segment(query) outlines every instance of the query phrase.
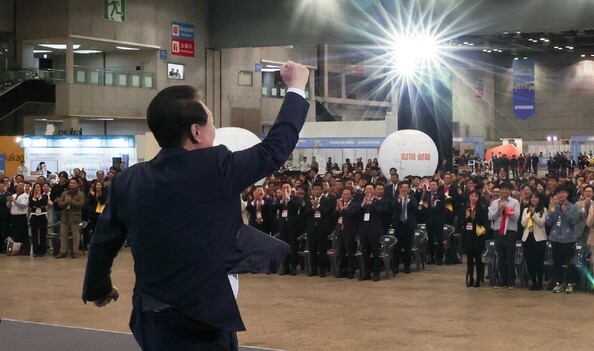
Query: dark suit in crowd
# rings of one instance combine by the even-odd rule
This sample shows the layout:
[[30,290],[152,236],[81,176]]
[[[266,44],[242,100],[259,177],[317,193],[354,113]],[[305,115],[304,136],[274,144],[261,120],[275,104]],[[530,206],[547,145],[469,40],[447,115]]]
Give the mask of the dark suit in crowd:
[[338,251],[337,249],[338,263],[341,277],[346,274],[347,278],[351,279],[354,277],[355,267],[355,258],[356,244],[355,242],[358,229],[361,206],[353,200],[351,200],[346,207],[339,211],[339,217],[337,225],[338,239]]
[[322,195],[318,200],[318,206],[311,211],[309,215],[309,219],[307,227],[309,250],[311,256],[312,268],[312,275],[319,274],[321,278],[326,276],[326,272],[329,266],[329,262],[327,254],[328,246],[328,237],[332,232],[336,224],[335,210],[336,204],[336,198],[332,195]]
[[[112,181],[107,205],[99,219],[90,247],[83,290],[83,301],[95,301],[106,297],[113,290],[110,275],[113,260],[127,239],[134,257],[136,281],[132,302],[133,307],[130,326],[136,339],[143,349],[200,350],[238,349],[235,331],[245,330],[227,273],[239,262],[229,259],[237,255],[237,235],[242,222],[240,194],[244,189],[281,167],[295,147],[309,107],[308,102],[297,93],[288,92],[275,123],[262,143],[243,151],[231,152],[224,146],[207,147],[190,151],[180,147],[165,147],[150,161],[137,164],[118,174]],[[200,345],[189,348],[185,343],[197,344],[196,340],[200,340]],[[160,348],[158,342],[168,345]],[[181,327],[186,334],[177,331]]]
[[433,193],[428,190],[425,194],[424,202],[428,204],[428,208],[426,210],[426,219],[428,235],[428,251],[431,263],[437,263],[439,266],[442,262],[444,252],[443,235],[444,217],[445,197],[443,193],[439,191]]
[[404,268],[406,273],[410,273],[410,267],[412,259],[412,247],[414,238],[414,234],[417,224],[417,220],[416,215],[418,207],[418,202],[414,196],[409,196],[407,197],[394,199],[393,206],[393,227],[398,240],[395,249],[396,254],[394,261],[393,271],[398,272],[399,259],[402,258]]
[[258,201],[254,200],[247,203],[246,210],[248,214],[248,224],[253,227],[265,233],[270,234],[272,231],[273,223],[274,219],[273,214],[273,204],[268,198],[264,198]]
[[[384,234],[384,229],[382,221],[382,216],[389,210],[385,202],[373,197],[371,203],[361,204],[361,212],[359,225],[358,229],[361,247],[361,254],[363,257],[363,267],[358,268],[364,270],[362,279],[370,279],[370,271],[373,275],[373,280],[379,280],[380,262],[379,254],[380,252],[380,236]],[[370,259],[370,254],[373,258],[373,260]]]

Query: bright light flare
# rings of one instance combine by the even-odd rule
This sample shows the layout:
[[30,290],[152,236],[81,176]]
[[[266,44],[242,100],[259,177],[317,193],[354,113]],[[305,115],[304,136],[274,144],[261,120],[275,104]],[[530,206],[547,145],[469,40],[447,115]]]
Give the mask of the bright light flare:
[[439,63],[439,51],[438,40],[429,34],[415,34],[411,35],[397,35],[392,51],[392,62],[394,66],[394,70],[397,75],[408,77],[422,70],[431,68]]

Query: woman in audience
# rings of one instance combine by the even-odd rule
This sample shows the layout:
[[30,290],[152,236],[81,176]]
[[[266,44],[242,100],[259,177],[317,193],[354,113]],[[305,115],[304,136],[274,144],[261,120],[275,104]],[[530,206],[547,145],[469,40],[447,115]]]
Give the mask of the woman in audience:
[[[484,265],[482,261],[482,253],[484,246],[484,240],[488,223],[488,210],[482,204],[480,190],[472,190],[469,194],[469,200],[463,211],[464,214],[459,218],[464,218],[463,222],[462,235],[463,247],[467,254],[467,287],[479,287],[484,274]],[[476,266],[476,280],[473,274]]]
[[544,258],[545,254],[547,237],[545,227],[546,218],[548,214],[545,204],[545,194],[536,192],[532,194],[530,201],[530,205],[523,209],[521,221],[524,228],[522,239],[524,248],[524,255],[526,259],[528,270],[532,283],[530,290],[542,290],[543,286],[542,284],[544,272]]
[[87,235],[85,235],[84,240],[85,250],[90,242],[99,216],[103,211],[107,197],[107,192],[103,187],[103,183],[100,181],[98,181],[94,183],[94,187],[89,190],[88,199],[88,218]]
[[36,182],[33,185],[29,198],[30,220],[31,238],[34,257],[40,257],[44,256],[47,250],[47,231],[48,221],[47,216],[48,196],[43,191],[41,184]]

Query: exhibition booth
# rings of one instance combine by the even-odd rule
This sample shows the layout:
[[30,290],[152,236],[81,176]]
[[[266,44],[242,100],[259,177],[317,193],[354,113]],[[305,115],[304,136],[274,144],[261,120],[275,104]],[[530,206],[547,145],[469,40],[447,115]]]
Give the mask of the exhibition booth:
[[94,179],[98,170],[109,171],[110,167],[117,166],[122,162],[127,166],[137,163],[137,150],[134,136],[119,136],[24,136],[20,143],[24,151],[24,159],[29,171],[28,177],[43,175],[65,171],[71,174],[74,168],[85,169],[88,179]]

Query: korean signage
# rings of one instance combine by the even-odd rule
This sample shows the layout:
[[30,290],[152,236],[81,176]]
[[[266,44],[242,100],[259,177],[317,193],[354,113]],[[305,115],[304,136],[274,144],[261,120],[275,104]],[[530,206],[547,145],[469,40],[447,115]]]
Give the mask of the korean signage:
[[525,120],[532,116],[535,112],[535,72],[534,61],[530,60],[515,60],[512,67],[513,73],[513,107],[515,115],[522,120]]
[[105,20],[108,20],[120,22],[126,22],[126,0],[103,0],[103,15]]
[[195,53],[194,29],[194,25],[177,22],[172,22],[171,33],[172,37],[171,42],[171,55],[191,57],[194,57]]

